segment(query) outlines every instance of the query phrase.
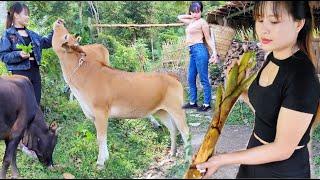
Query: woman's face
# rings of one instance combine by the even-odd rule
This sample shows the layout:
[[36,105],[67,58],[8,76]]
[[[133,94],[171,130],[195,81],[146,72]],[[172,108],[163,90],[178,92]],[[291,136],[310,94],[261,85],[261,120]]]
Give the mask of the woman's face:
[[190,12],[192,17],[194,17],[192,18],[197,20],[201,18],[201,11],[197,11],[199,12]]
[[266,51],[280,51],[287,48],[292,47],[296,44],[297,37],[299,32],[302,27],[299,26],[299,23],[294,21],[292,17],[291,17],[284,8],[281,12],[279,10],[279,19],[276,18],[273,12],[272,3],[267,3],[265,7],[266,8],[264,12],[261,16],[256,18],[255,25],[257,35],[259,40],[261,44],[261,48]]
[[29,22],[29,14],[27,10],[25,9],[23,9],[19,14],[15,13],[14,14],[14,24],[20,25],[23,26],[27,26]]

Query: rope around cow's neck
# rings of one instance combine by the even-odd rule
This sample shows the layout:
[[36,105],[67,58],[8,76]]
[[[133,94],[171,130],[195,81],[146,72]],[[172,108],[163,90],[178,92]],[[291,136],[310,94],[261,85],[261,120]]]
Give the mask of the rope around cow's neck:
[[74,69],[70,77],[69,78],[69,82],[71,82],[71,79],[77,71],[83,64],[85,61],[84,56],[86,55],[83,53],[81,53],[81,56],[79,60],[78,59],[78,64]]

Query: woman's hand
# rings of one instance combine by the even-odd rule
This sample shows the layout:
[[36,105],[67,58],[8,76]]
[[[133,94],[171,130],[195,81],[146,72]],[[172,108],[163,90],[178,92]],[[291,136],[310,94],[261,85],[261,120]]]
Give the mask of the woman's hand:
[[59,18],[54,22],[53,26],[54,28],[53,29],[57,28],[56,27],[64,24],[64,20],[60,18]]
[[22,51],[20,51],[20,55],[22,59],[27,59],[31,56],[30,55],[29,53],[26,53]]
[[209,60],[209,63],[215,63],[215,64],[220,62],[218,56],[211,56]]
[[211,176],[219,169],[221,165],[220,164],[219,156],[211,156],[213,157],[209,158],[207,162],[196,165],[197,169],[201,172],[204,170],[206,170],[205,175],[201,178],[205,179],[207,179]]
[[193,16],[188,14],[184,15],[179,15],[178,17],[179,21],[180,21],[186,24],[190,24],[193,20]]

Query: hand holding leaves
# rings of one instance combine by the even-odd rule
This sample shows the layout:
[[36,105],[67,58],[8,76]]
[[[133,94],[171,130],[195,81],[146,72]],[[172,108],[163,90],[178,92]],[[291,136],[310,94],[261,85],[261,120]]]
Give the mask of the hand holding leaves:
[[29,54],[32,52],[32,45],[30,44],[27,46],[20,44],[19,43],[16,47],[19,49],[21,49],[24,53]]

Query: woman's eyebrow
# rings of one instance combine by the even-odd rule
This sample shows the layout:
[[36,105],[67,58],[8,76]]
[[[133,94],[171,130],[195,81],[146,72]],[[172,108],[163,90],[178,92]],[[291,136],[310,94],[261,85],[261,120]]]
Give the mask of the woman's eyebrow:
[[269,17],[278,17],[273,14],[271,15],[266,16]]
[[273,14],[271,15],[267,15],[267,18],[277,18],[275,19],[281,20],[283,18],[279,15],[280,16],[277,16]]

